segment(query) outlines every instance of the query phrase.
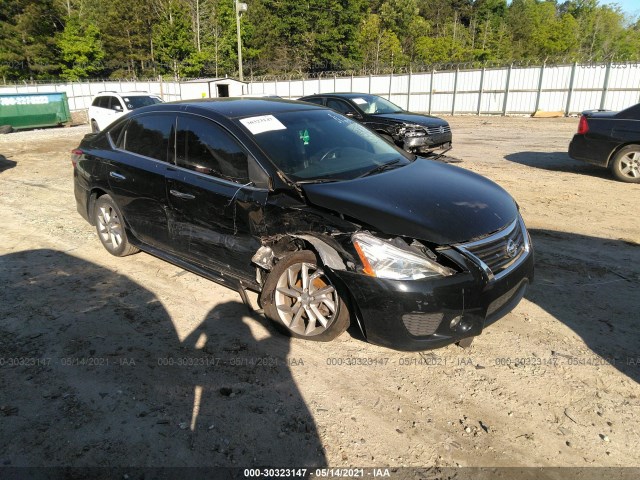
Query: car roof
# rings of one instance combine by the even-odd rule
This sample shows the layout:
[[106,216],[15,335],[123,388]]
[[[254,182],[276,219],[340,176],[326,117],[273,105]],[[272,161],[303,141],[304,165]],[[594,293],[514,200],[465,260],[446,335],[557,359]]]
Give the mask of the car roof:
[[294,111],[313,110],[321,110],[326,108],[320,106],[297,101],[271,98],[244,98],[226,97],[228,98],[184,100],[165,103],[147,107],[144,107],[146,111],[166,110],[172,107],[178,107],[186,111],[192,111],[211,112],[216,113],[228,118],[238,118]]
[[104,96],[111,96],[115,95],[123,97],[126,96],[154,96],[158,97],[159,95],[152,93],[144,91],[128,91],[124,92],[108,91],[100,91],[95,97]]
[[364,96],[373,96],[377,97],[378,95],[368,93],[346,92],[334,92],[330,93],[322,93],[311,95],[306,96],[301,98],[319,97],[324,96],[332,96],[345,98],[349,99],[356,98],[360,98]]

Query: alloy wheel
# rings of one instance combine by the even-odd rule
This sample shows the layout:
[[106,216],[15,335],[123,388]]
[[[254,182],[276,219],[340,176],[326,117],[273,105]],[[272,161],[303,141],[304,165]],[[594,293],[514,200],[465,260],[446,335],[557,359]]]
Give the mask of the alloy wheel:
[[335,289],[326,277],[323,271],[315,265],[305,262],[293,264],[280,275],[275,292],[275,305],[279,316],[285,326],[298,335],[309,337],[321,334],[329,328],[336,318],[338,314],[339,297]]

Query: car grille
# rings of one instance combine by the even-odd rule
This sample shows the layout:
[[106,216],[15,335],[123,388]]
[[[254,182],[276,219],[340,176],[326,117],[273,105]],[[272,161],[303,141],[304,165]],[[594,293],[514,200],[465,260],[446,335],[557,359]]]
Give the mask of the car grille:
[[445,125],[441,126],[425,127],[425,131],[426,130],[428,135],[436,135],[440,134],[449,133],[451,130],[449,125]]
[[523,259],[530,250],[530,243],[522,220],[519,218],[504,229],[484,239],[477,241],[459,245],[458,249],[469,256],[481,266],[490,279],[499,278],[505,274],[512,268],[519,264],[521,259]]
[[444,313],[433,313],[429,314],[419,313],[411,313],[402,315],[403,323],[411,335],[416,336],[425,336],[433,334],[438,328],[444,316]]

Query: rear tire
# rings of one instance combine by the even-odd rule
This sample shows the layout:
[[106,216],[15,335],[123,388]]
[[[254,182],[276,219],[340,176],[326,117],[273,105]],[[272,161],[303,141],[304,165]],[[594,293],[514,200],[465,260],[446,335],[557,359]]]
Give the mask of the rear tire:
[[614,177],[618,180],[629,183],[640,183],[640,145],[629,145],[619,150],[615,155],[611,163],[611,170]]
[[3,125],[1,126],[0,127],[0,134],[8,134],[13,132],[13,127],[10,125]]
[[114,256],[122,257],[136,253],[140,250],[129,243],[126,232],[124,218],[116,204],[110,196],[105,194],[96,200],[94,210],[94,220],[99,238],[105,249]]
[[95,120],[91,120],[91,129],[93,133],[98,133],[100,130],[98,125],[96,121]]
[[306,250],[293,253],[279,261],[270,272],[265,282],[260,301],[266,316],[275,321],[289,336],[314,341],[331,341],[340,335],[348,328],[350,321],[349,311],[337,289],[325,274],[317,257],[313,252]]

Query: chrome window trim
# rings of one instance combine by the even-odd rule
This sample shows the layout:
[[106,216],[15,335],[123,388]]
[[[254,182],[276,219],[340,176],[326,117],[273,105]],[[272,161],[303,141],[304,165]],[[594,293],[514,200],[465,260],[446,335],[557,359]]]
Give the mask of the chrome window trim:
[[[211,180],[239,188],[245,188],[259,192],[268,192],[269,188],[257,187],[252,185],[244,184],[202,173],[179,166],[174,163],[167,162],[126,150],[117,147],[112,139],[110,130],[105,132],[109,143],[114,151],[126,153],[140,158],[146,160],[154,162],[174,171],[180,171],[196,175],[206,179]],[[218,122],[202,115],[186,112],[190,115],[197,116],[214,123],[231,135],[245,151],[250,159],[254,161],[265,173],[268,176],[270,176],[264,167],[255,158],[241,141],[231,132]],[[185,112],[177,112],[170,111],[166,112],[148,112],[132,117],[123,121],[128,122],[132,119],[153,113],[173,114]]]

